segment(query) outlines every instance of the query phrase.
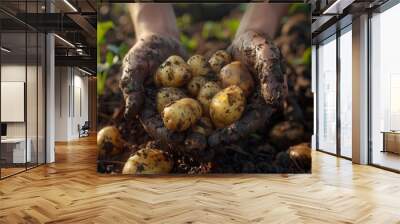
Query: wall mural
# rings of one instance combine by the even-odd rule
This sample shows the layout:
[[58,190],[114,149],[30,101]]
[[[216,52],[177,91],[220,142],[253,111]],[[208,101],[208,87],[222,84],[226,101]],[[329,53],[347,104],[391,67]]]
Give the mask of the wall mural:
[[311,173],[311,154],[310,145],[313,128],[313,94],[311,90],[311,18],[309,4],[161,4],[134,3],[130,4],[105,3],[99,5],[98,25],[97,29],[98,61],[97,87],[98,95],[98,172],[114,174],[168,174],[251,173]]

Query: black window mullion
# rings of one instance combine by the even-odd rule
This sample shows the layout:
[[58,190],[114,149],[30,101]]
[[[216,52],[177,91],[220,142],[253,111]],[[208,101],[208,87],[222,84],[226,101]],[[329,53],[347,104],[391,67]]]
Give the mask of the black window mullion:
[[372,136],[372,90],[372,82],[371,84],[372,76],[372,66],[371,62],[372,48],[372,32],[371,25],[372,13],[370,10],[368,13],[367,28],[368,26],[367,37],[367,44],[368,48],[367,59],[367,67],[368,65],[367,74],[367,83],[368,87],[367,94],[368,92],[367,99],[367,109],[368,107],[367,116],[368,122],[367,127],[368,131],[367,132],[368,138],[367,136],[368,146],[367,144],[368,152],[367,159],[368,164],[373,164],[373,157]]
[[337,30],[336,39],[336,152],[337,156],[341,157],[341,122],[340,105],[341,99],[340,84],[341,80],[340,65],[340,32],[341,31]]
[[316,63],[315,72],[316,72],[315,76],[316,90],[315,99],[316,107],[316,111],[314,112],[316,117],[315,121],[316,123],[315,128],[316,126],[316,145],[315,143],[316,149],[319,149],[319,63],[319,56],[318,52],[319,48],[319,44],[317,44],[315,48],[315,59]]
[[[27,170],[27,157],[28,159],[27,150],[28,146],[27,137],[27,95],[27,77],[28,67],[27,69],[28,63],[28,39],[28,27],[26,23],[25,28],[25,83],[24,94],[25,98],[24,103],[24,111],[25,129],[25,170]],[[27,0],[25,2],[25,21],[27,21]]]
[[[36,32],[36,55],[37,59],[36,64],[36,166],[40,165],[39,164],[39,68],[39,32]],[[39,9],[38,4],[39,6],[39,1],[37,0],[36,3],[36,12],[39,13]]]

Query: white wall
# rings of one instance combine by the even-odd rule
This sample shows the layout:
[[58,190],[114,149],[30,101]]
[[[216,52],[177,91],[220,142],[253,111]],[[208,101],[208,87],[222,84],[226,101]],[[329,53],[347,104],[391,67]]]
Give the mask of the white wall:
[[67,141],[77,139],[79,135],[78,130],[78,124],[83,125],[88,119],[88,78],[83,76],[84,74],[76,68],[68,67],[56,67],[56,79],[55,86],[56,84],[55,99],[55,124],[56,128],[55,137],[55,141]]
[[[26,82],[26,89],[27,93],[26,98],[26,107],[22,108],[24,114],[26,109],[27,120],[23,122],[7,122],[7,138],[25,138],[25,134],[31,143],[30,147],[32,151],[32,161],[35,162],[37,157],[40,163],[44,163],[44,133],[45,135],[44,126],[45,123],[44,118],[44,92],[43,85],[44,87],[42,68],[41,66],[37,67],[29,64],[26,68],[25,64],[11,63],[13,64],[2,64],[1,69],[1,81],[22,82]],[[11,109],[2,107],[1,110],[5,111]],[[27,82],[25,79],[27,76]],[[7,97],[6,95],[1,97]],[[10,113],[11,111],[6,111]]]
[[68,125],[67,121],[68,113],[68,102],[69,98],[68,93],[69,78],[67,74],[68,74],[68,67],[56,67],[55,72],[56,76],[55,77],[55,115],[55,141],[66,141],[68,134]]
[[[23,65],[17,64],[3,64],[1,67],[1,81],[12,81],[25,82],[26,68],[24,63]],[[7,136],[10,137],[25,137],[25,122],[7,122]],[[28,91],[27,96],[31,98],[36,98],[36,89],[34,89],[34,92],[29,92]],[[34,69],[36,74],[36,67],[30,66],[26,67],[29,75]],[[29,121],[33,120],[33,118],[29,116],[32,114],[27,114],[28,116],[28,121]],[[31,99],[27,99],[29,103],[30,102],[34,100]],[[7,110],[7,108],[1,108],[1,110]],[[36,114],[34,114],[35,118],[36,120]],[[36,85],[36,82],[33,84]],[[31,126],[30,124],[29,127]]]

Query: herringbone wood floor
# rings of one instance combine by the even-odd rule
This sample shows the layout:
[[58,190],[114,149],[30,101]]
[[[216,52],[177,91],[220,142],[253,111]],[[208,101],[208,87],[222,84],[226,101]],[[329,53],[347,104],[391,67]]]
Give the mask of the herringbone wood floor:
[[67,144],[57,144],[57,163],[40,167],[7,179],[0,181],[0,223],[174,223],[350,223],[400,223],[400,175],[368,166],[353,165],[348,161],[318,152],[313,152],[313,175],[241,175],[186,177],[148,177],[104,176],[96,173],[96,154],[95,137]]

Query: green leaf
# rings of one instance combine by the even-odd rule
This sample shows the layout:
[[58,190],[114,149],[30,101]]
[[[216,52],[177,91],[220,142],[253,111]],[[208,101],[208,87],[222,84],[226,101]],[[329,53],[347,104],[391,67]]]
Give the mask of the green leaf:
[[207,21],[209,22],[205,22],[203,25],[201,34],[204,39],[208,39],[209,38],[213,28],[214,24],[213,22]]
[[312,64],[311,63],[311,56],[312,52],[311,47],[308,47],[304,52],[302,58],[303,64],[308,65]]
[[238,19],[234,18],[230,19],[225,19],[223,22],[223,30],[227,31],[225,32],[223,37],[221,37],[220,36],[221,40],[229,39],[233,39],[240,24],[240,22]]
[[183,14],[183,15],[177,18],[177,26],[179,29],[180,30],[187,30],[190,26],[192,22],[192,18],[190,14]]
[[119,56],[121,59],[125,57],[126,53],[129,51],[129,47],[126,43],[122,43],[119,48]]
[[224,40],[229,37],[228,36],[227,32],[225,32],[226,30],[226,28],[224,29],[223,25],[220,23],[209,21],[208,21],[203,24],[202,33],[202,37],[206,39],[211,38],[216,38],[220,40]]
[[113,64],[114,56],[113,52],[109,51],[106,53],[106,63],[110,66]]
[[99,72],[101,73],[97,73],[97,91],[98,95],[102,95],[104,92],[106,82],[107,78],[107,73],[103,72]]
[[186,49],[187,50],[190,52],[192,52],[197,48],[198,44],[196,39],[194,38],[190,38],[184,34],[181,34],[180,36],[180,40],[182,44]]
[[224,25],[229,29],[231,35],[232,33],[234,36],[240,24],[240,21],[237,19],[229,19],[224,21]]
[[303,3],[294,3],[290,5],[288,12],[289,15],[292,15],[298,13],[310,13],[310,8],[309,4]]
[[98,45],[97,50],[97,64],[100,64],[101,62],[101,58],[100,49]]
[[295,58],[289,61],[289,63],[293,65],[299,65],[303,64],[303,59],[301,58]]
[[98,22],[97,25],[97,43],[98,45],[104,43],[105,41],[105,35],[107,32],[108,31],[114,27],[114,23],[111,21],[107,21],[105,22]]

